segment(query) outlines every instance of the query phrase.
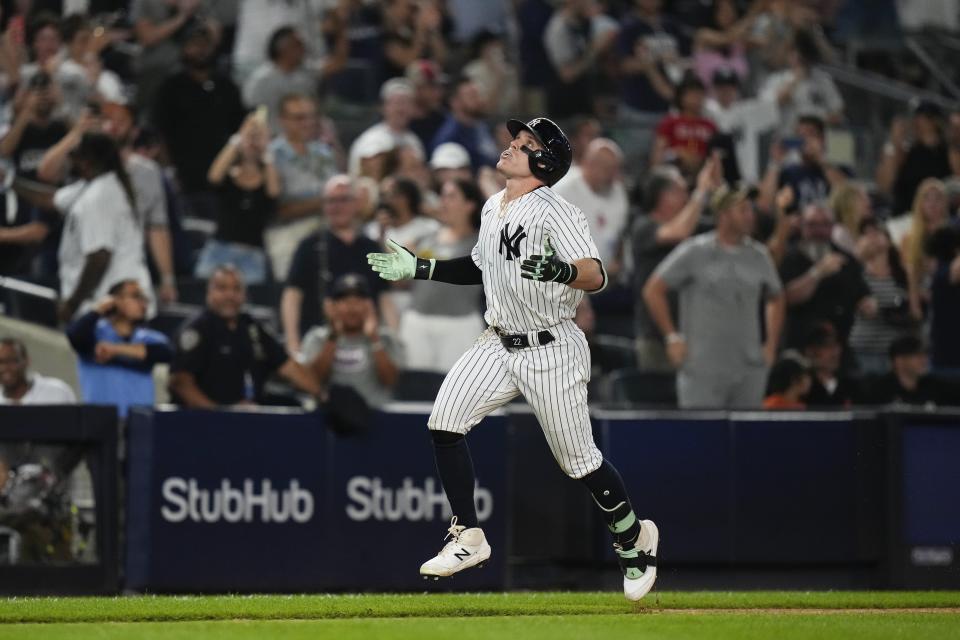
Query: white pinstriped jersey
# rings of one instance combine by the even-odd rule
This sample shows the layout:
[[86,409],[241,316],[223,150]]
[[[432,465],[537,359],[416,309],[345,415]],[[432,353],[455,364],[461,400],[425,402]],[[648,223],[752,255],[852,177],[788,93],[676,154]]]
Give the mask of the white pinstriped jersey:
[[483,207],[478,241],[471,253],[474,262],[483,271],[483,283],[487,304],[485,319],[488,324],[509,332],[518,333],[547,329],[567,319],[572,319],[584,293],[563,284],[539,282],[521,278],[521,261],[534,254],[541,254],[548,233],[559,258],[567,262],[585,258],[599,258],[599,253],[591,236],[586,218],[580,209],[565,200],[545,185],[512,200],[501,213],[501,206],[505,190],[490,197]]

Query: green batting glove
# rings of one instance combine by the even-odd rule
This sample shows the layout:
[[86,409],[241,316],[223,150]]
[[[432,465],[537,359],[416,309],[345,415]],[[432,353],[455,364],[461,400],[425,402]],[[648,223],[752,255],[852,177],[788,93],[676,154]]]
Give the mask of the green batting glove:
[[521,263],[521,278],[544,282],[555,282],[561,284],[567,284],[576,279],[578,271],[575,265],[562,261],[556,254],[549,235],[546,235],[542,254],[532,254]]
[[367,253],[367,260],[373,271],[378,273],[380,278],[390,281],[396,281],[410,279],[430,279],[435,261],[418,258],[415,254],[392,239],[387,239],[387,247],[393,251],[392,253]]

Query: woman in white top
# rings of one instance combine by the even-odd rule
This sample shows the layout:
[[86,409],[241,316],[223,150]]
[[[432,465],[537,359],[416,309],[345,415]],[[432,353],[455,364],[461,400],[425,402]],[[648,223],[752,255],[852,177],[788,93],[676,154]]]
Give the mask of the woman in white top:
[[[391,239],[408,248],[415,251],[423,241],[433,236],[440,227],[440,223],[435,219],[422,214],[423,194],[416,182],[407,178],[399,177],[390,177],[381,183],[381,202],[374,220],[365,227],[365,234],[382,246],[386,246],[386,239]],[[391,330],[397,331],[401,315],[411,306],[410,282],[395,282],[384,298],[388,303],[382,308],[383,318]]]
[[[420,280],[413,282],[411,304],[401,317],[399,335],[404,347],[406,369],[447,373],[459,357],[472,346],[478,334],[486,328],[481,312],[482,285],[459,287],[454,295],[448,287]],[[481,212],[485,199],[477,186],[470,180],[456,179],[444,181],[441,189],[439,214],[442,225],[436,232],[419,243],[415,250],[418,255],[439,259],[448,259],[468,254],[477,242]]]
[[135,211],[135,197],[131,182],[114,141],[105,134],[89,132],[84,134],[74,153],[73,162],[80,179],[56,191],[52,197],[52,205],[66,217],[58,254],[61,304],[60,317],[64,322],[105,295],[112,284],[125,279],[136,279],[153,303],[152,288],[144,257],[143,236]]

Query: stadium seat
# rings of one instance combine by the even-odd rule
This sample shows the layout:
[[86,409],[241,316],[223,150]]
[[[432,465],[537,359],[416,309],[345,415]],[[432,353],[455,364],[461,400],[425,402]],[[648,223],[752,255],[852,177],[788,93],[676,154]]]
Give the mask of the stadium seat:
[[265,307],[272,309],[279,309],[280,303],[280,297],[283,289],[281,285],[271,282],[267,282],[262,284],[247,285],[247,300],[249,304]]
[[592,364],[595,372],[598,368],[601,372],[609,372],[620,369],[637,367],[636,350],[632,339],[616,335],[595,335],[590,341]]
[[203,307],[199,305],[180,303],[167,305],[162,308],[155,317],[149,321],[149,327],[162,333],[172,340],[175,340],[179,331],[183,324],[194,317],[202,311]]
[[0,277],[0,313],[5,316],[19,319],[53,328],[58,327],[57,308],[57,292],[53,289],[41,286],[25,281],[12,278]]
[[178,296],[178,301],[184,304],[201,306],[205,305],[206,293],[206,281],[190,277],[182,277],[177,280]]
[[644,371],[633,368],[627,368],[612,372],[607,376],[603,385],[605,401],[616,404],[639,404],[675,407],[677,402],[674,374],[670,373]]

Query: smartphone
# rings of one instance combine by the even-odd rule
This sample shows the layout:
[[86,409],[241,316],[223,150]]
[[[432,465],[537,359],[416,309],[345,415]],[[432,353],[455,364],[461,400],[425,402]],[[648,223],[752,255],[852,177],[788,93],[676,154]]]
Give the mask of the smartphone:
[[799,136],[784,137],[780,142],[782,148],[787,151],[803,149],[802,148],[804,144],[804,139]]
[[49,87],[52,82],[51,76],[42,70],[31,77],[28,86],[32,89],[45,89]]

